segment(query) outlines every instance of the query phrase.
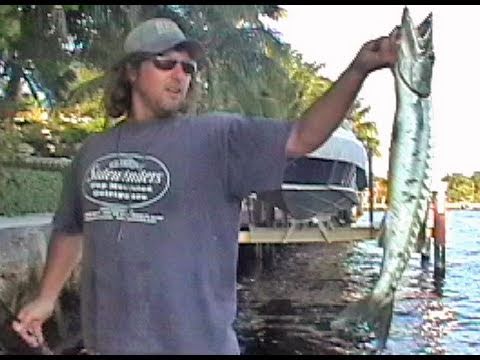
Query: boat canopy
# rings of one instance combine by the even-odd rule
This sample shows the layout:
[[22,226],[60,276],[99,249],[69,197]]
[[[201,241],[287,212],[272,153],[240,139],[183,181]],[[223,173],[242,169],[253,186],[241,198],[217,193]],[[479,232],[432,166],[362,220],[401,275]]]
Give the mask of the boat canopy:
[[353,132],[342,127],[338,127],[324,144],[312,152],[306,155],[307,157],[314,158],[319,158],[329,160],[341,161],[354,164],[363,170],[366,171],[368,161],[366,149],[362,143],[358,140]]

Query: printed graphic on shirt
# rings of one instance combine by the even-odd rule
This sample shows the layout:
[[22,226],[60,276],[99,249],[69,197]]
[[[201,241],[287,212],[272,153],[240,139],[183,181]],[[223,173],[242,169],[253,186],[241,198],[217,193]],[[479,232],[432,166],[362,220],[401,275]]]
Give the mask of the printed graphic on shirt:
[[84,197],[93,203],[100,205],[98,210],[85,212],[83,221],[110,220],[120,220],[132,222],[155,223],[163,219],[163,215],[133,211],[137,209],[144,208],[155,202],[159,201],[166,193],[170,186],[170,174],[164,163],[155,157],[142,155],[134,153],[112,153],[95,160],[86,171],[82,186]]

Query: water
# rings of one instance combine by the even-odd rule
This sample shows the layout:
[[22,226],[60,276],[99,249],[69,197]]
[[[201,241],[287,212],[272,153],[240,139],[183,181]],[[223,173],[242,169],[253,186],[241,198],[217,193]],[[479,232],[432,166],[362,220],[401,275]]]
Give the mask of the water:
[[[359,298],[368,292],[375,282],[380,268],[382,251],[373,239],[353,244],[330,244],[281,245],[273,250],[273,263],[251,268],[239,276],[239,318],[236,325],[243,354],[274,354],[381,353],[375,351],[371,337],[353,341],[338,336],[330,331],[329,323],[348,301]],[[387,347],[381,354],[409,355],[422,354],[480,354],[480,284],[477,279],[480,269],[480,212],[470,211],[450,211],[448,215],[445,279],[434,279],[433,249],[429,265],[422,268],[419,253],[413,255],[397,293],[391,329]],[[381,213],[375,213],[375,223],[381,218]],[[359,221],[368,225],[368,215]]]

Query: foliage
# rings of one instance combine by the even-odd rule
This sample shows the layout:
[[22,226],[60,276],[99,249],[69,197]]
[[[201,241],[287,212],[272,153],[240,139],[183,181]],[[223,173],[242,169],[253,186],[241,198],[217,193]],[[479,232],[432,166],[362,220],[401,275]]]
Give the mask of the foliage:
[[[309,107],[318,96],[325,93],[333,82],[321,76],[318,72],[324,64],[306,63],[299,53],[291,50],[290,46],[279,40],[279,35],[264,25],[261,18],[266,17],[276,20],[287,14],[279,5],[90,5],[31,5],[9,6],[0,17],[0,26],[16,20],[21,28],[9,42],[11,51],[16,47],[23,59],[31,58],[37,66],[37,72],[45,84],[65,106],[84,101],[83,95],[101,90],[103,83],[103,71],[121,57],[121,43],[130,29],[143,20],[157,16],[167,16],[177,21],[186,34],[201,41],[207,49],[208,53],[199,77],[201,91],[198,111],[232,111],[250,115],[296,119]],[[93,69],[96,75],[87,80],[85,74],[80,74],[85,69]],[[80,71],[74,67],[76,62],[81,64]]]
[[8,174],[2,193],[0,205],[0,215],[7,216],[13,216],[31,213],[38,213],[53,212],[55,209],[59,200],[60,193],[62,182],[62,174],[58,172],[34,170],[7,168]]
[[449,202],[460,202],[464,201],[469,202],[474,200],[474,198],[478,198],[478,193],[475,192],[475,183],[478,181],[476,176],[475,180],[470,177],[465,176],[461,174],[454,174],[447,177],[448,183],[447,196]]
[[333,82],[329,79],[320,75],[319,71],[325,64],[310,63],[305,61],[302,55],[296,51],[291,51],[290,56],[283,59],[283,63],[288,73],[288,76],[294,88],[294,94],[287,94],[291,96],[290,101],[289,117],[296,119],[301,116],[304,112],[310,108],[317,99],[325,94],[332,84]]
[[50,113],[45,109],[39,106],[30,98],[25,99],[20,103],[5,101],[0,101],[0,109],[5,118],[15,119],[15,129],[18,133],[23,143],[33,146],[33,155],[41,156],[72,157],[84,139],[92,133],[103,131],[110,126],[103,104],[103,92],[96,83],[103,80],[103,72],[95,68],[84,66],[79,63],[72,63],[71,68],[76,72],[75,79],[71,83],[69,93],[69,100],[61,103]]
[[2,34],[0,37],[0,50],[8,49],[11,45],[14,40],[19,36],[20,32],[20,23],[19,18],[17,12],[18,11],[15,5],[2,5],[0,8],[0,34]]
[[480,203],[480,173],[474,173],[474,174],[471,178],[473,183],[474,189],[473,198],[473,202],[475,202]]
[[11,182],[10,173],[9,171],[3,164],[7,161],[15,160],[18,156],[18,152],[20,141],[20,137],[16,131],[12,121],[8,119],[0,122],[0,191],[0,199],[3,199],[6,193],[8,192],[7,187]]
[[388,203],[388,179],[380,177],[374,177],[374,184],[376,193],[377,201],[380,200],[380,201],[384,200]]
[[71,64],[60,61],[53,61],[45,59],[36,60],[37,71],[35,71],[35,76],[41,81],[44,86],[52,91],[58,102],[66,101],[74,83],[77,79],[77,75],[74,69],[72,69]]
[[[457,202],[471,202],[480,203],[480,172],[475,172],[471,177],[460,174],[452,174],[447,175],[440,180],[443,182],[448,182],[447,191],[447,198],[448,202],[456,203]],[[376,178],[376,188],[382,193],[388,186],[386,179]]]
[[104,114],[100,96],[74,106],[56,110],[47,120],[35,118],[27,115],[34,112],[21,112],[24,115],[23,122],[18,124],[17,126],[23,142],[31,145],[34,149],[34,155],[41,156],[64,157],[72,157],[76,152],[81,144],[90,134],[104,131],[109,125],[106,117]]

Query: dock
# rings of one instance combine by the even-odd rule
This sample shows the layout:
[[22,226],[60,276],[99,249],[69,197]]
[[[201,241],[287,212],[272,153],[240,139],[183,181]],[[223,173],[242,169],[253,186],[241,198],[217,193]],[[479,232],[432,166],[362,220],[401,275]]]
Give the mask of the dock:
[[[317,227],[304,227],[300,229],[290,230],[286,228],[279,227],[275,228],[267,227],[257,227],[250,225],[248,231],[239,231],[239,235],[238,239],[240,244],[250,244],[254,243],[273,244],[303,243],[322,242],[326,241]],[[15,217],[0,217],[0,231],[12,228],[16,229],[41,228],[48,234],[53,214],[33,214]],[[376,238],[379,230],[375,228],[372,230],[368,227],[359,227],[354,225],[351,227],[341,227],[325,231],[329,241],[334,242],[342,242],[366,240]]]
[[[288,228],[266,228],[254,227],[247,231],[239,231],[239,244],[293,244],[304,243],[327,242],[318,228],[313,227],[294,230],[288,235]],[[344,227],[331,230],[325,232],[329,242],[346,242],[366,240],[376,238],[379,231],[378,229],[371,229],[368,227]]]

